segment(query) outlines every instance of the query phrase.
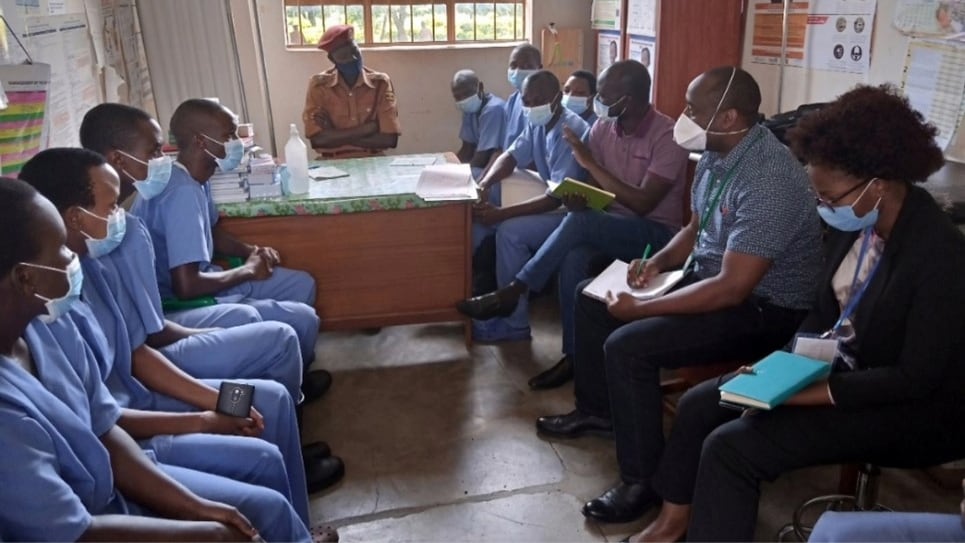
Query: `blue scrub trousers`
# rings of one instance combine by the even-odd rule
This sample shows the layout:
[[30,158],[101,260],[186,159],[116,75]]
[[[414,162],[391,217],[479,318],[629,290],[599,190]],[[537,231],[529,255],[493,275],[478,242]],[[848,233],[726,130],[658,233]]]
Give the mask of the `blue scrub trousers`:
[[965,530],[962,516],[958,514],[879,512],[839,512],[827,511],[819,518],[808,541],[819,543],[874,542],[914,542],[918,541],[937,542],[958,542],[965,541]]
[[314,309],[316,294],[315,280],[306,272],[276,267],[270,279],[259,281],[250,281],[218,293],[219,302],[222,297],[232,302],[240,302],[254,307],[264,320],[283,322],[295,329],[301,345],[303,361],[306,368],[315,360],[314,349],[319,330],[320,321]]
[[196,378],[237,378],[266,379],[279,382],[287,389],[296,403],[300,403],[302,396],[300,389],[302,381],[303,367],[298,338],[294,330],[286,324],[278,322],[260,322],[192,335],[164,347],[160,351],[188,374]]
[[[551,212],[541,214],[516,217],[500,223],[493,228],[473,223],[473,240],[476,245],[477,234],[482,239],[494,231],[496,236],[496,267],[497,285],[501,288],[509,284],[548,237],[559,226],[565,215],[561,212]],[[528,317],[528,296],[522,296],[513,314],[508,317],[474,322],[474,337],[483,340],[488,338],[497,339],[501,338],[528,337],[531,332]]]
[[559,271],[559,287],[563,334],[563,354],[572,357],[575,351],[574,314],[577,293],[576,288],[580,281],[589,277],[587,270],[590,266],[590,261],[601,253],[610,259],[630,260],[640,258],[646,245],[650,244],[653,252],[659,251],[672,237],[674,232],[664,225],[639,216],[626,216],[592,210],[567,213],[559,225],[549,236],[536,253],[522,268],[515,278],[528,286],[530,290],[541,291],[555,272]]
[[[307,527],[295,513],[286,498],[274,490],[253,484],[239,481],[230,476],[224,476],[208,473],[179,466],[160,463],[158,468],[200,497],[234,506],[246,517],[259,532],[263,539],[270,542],[311,541],[311,537]],[[218,456],[228,456],[223,453],[213,453]]]
[[[301,453],[301,442],[295,414],[295,406],[289,393],[279,384],[274,381],[242,379],[231,379],[232,382],[243,382],[256,386],[252,404],[261,414],[265,421],[265,428],[260,438],[276,446],[284,460],[293,507],[305,524],[309,526],[309,514],[306,478],[303,459]],[[198,411],[195,407],[164,395],[152,394],[153,403],[147,409],[156,411],[189,412]],[[222,379],[203,379],[202,381],[215,389],[219,389]],[[228,455],[218,455],[219,459]]]
[[253,323],[262,322],[262,317],[255,308],[245,304],[219,303],[218,304],[200,308],[165,313],[165,318],[186,327],[193,328],[228,328]]

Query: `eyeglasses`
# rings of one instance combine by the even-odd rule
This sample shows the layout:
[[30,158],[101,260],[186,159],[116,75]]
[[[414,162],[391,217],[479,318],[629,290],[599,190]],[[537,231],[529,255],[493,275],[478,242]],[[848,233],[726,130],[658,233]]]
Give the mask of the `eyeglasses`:
[[818,206],[822,206],[828,209],[833,213],[835,210],[834,204],[852,193],[859,188],[869,183],[874,180],[874,178],[862,181],[856,184],[840,195],[831,199],[826,200],[815,194],[815,201]]

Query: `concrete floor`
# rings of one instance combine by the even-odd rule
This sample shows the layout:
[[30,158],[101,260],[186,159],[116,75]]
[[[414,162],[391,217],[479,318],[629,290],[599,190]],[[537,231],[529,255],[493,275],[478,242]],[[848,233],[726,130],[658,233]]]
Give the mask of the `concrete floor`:
[[[559,327],[555,299],[543,296],[532,305],[534,340],[500,345],[477,345],[466,351],[461,327],[455,324],[390,327],[373,336],[356,333],[325,333],[319,338],[317,364],[334,372],[334,386],[324,399],[305,408],[305,441],[326,440],[346,463],[346,477],[336,487],[312,496],[312,519],[337,526],[343,542],[366,541],[618,541],[646,525],[655,512],[632,524],[606,525],[585,521],[579,507],[618,481],[612,441],[592,437],[569,441],[547,441],[536,436],[533,423],[539,415],[571,411],[573,403],[572,384],[554,391],[530,392],[526,379],[559,359]],[[795,471],[764,487],[756,539],[769,542],[789,518],[794,507],[807,498],[836,491],[837,466]],[[922,471],[886,471],[882,479],[881,503],[900,510],[958,512],[961,488],[944,489]],[[943,472],[955,487],[962,474]]]

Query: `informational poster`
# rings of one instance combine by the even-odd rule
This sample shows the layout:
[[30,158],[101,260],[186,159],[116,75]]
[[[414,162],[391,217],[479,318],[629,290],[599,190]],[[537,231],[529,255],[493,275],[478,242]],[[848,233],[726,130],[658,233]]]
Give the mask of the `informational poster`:
[[619,32],[601,32],[598,34],[597,55],[597,72],[600,73],[615,62],[621,59],[620,48],[621,36]]
[[79,142],[79,128],[84,113],[100,102],[100,88],[96,81],[90,38],[84,13],[59,16],[27,17],[25,21],[25,43],[35,61],[44,62],[51,65],[50,87],[48,97],[48,129],[47,146],[76,146]]
[[621,27],[621,10],[622,0],[593,0],[592,4],[591,23],[591,27],[596,30],[606,30],[619,31]]
[[108,99],[125,103],[145,110],[151,113],[155,113],[155,105],[143,43],[143,39],[134,0],[100,0],[87,3],[87,9],[98,67],[104,70],[105,92]]
[[16,176],[25,162],[44,147],[45,137],[44,129],[47,98],[51,79],[51,68],[49,64],[36,63],[34,64],[0,65],[0,80],[6,95],[8,107],[0,111],[0,174],[7,176]]
[[949,157],[965,161],[965,151],[960,134],[962,117],[965,112],[965,44],[914,39],[909,42],[909,49],[906,57],[902,88],[914,108],[923,114],[925,118],[940,130],[936,140]]
[[631,35],[656,36],[657,11],[657,0],[628,0],[627,11],[627,33]]
[[[812,0],[791,3],[789,8],[785,58],[786,65],[821,70],[861,74],[866,74],[870,67],[872,29],[876,10],[876,0]],[[753,6],[755,11],[752,44],[752,62],[778,65],[781,60],[781,48],[784,29],[783,18],[784,5],[780,3],[757,3]]]
[[893,25],[899,32],[907,35],[961,41],[965,41],[965,0],[897,0]]
[[656,42],[655,37],[645,36],[630,35],[628,45],[628,60],[635,60],[640,62],[646,66],[651,76],[651,87],[650,98],[653,99],[653,79],[656,68]]

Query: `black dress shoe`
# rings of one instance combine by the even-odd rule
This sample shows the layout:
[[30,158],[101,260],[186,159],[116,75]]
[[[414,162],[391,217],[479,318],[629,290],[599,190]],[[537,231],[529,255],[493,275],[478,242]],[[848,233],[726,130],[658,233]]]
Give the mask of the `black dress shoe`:
[[549,369],[544,371],[530,379],[527,383],[532,390],[537,390],[550,389],[559,387],[573,379],[573,367],[572,363],[568,357],[563,357],[559,362]]
[[344,465],[341,459],[336,456],[329,456],[324,458],[305,459],[305,466],[307,489],[309,494],[318,492],[335,484],[344,476]]
[[608,490],[599,497],[587,502],[581,512],[588,518],[607,523],[623,523],[635,520],[661,501],[648,484],[630,484],[622,482],[616,486]]
[[613,428],[610,420],[600,417],[584,414],[575,410],[567,414],[541,417],[536,420],[537,432],[548,436],[564,438],[573,438],[588,435],[594,435],[613,438]]
[[310,459],[319,459],[331,456],[330,446],[325,441],[316,441],[302,446],[302,455],[306,462]]
[[306,374],[303,378],[303,382],[301,386],[301,390],[304,396],[304,403],[308,403],[321,398],[330,387],[332,382],[332,376],[327,370],[315,370]]
[[474,319],[481,320],[487,320],[498,317],[507,317],[512,314],[518,304],[518,299],[507,303],[500,298],[499,291],[495,291],[484,295],[471,298],[458,302],[456,307],[459,312]]

